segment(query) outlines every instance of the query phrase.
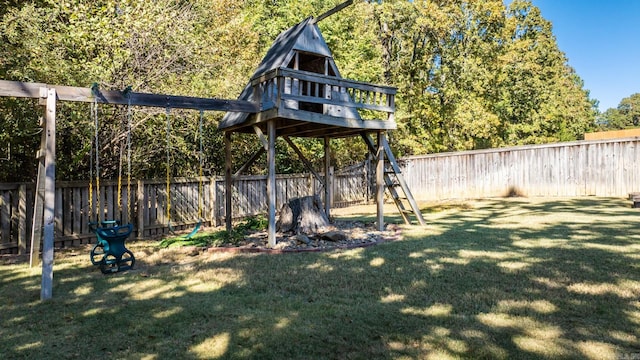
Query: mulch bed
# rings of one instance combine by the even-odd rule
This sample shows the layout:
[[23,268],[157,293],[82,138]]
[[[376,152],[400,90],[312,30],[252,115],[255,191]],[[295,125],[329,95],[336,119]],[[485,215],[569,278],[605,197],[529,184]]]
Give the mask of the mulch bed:
[[[350,249],[375,245],[383,242],[394,241],[402,239],[401,231],[398,225],[392,224],[387,225],[384,231],[378,231],[373,223],[336,221],[331,227],[320,233],[307,235],[301,237],[294,234],[276,233],[276,245],[272,248],[268,247],[267,231],[254,232],[248,235],[239,244],[220,247],[210,247],[205,250],[209,252],[250,252],[271,253],[275,254],[284,253],[318,252],[339,249]],[[328,238],[325,234],[331,234]]]

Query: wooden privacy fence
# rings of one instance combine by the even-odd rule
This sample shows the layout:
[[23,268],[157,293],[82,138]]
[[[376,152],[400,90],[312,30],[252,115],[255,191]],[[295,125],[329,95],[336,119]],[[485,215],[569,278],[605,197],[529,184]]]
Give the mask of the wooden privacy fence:
[[[174,230],[190,230],[201,220],[206,226],[223,224],[225,218],[224,193],[224,181],[222,177],[202,177],[204,178],[174,179],[169,188],[170,203],[168,202],[166,182],[159,180],[141,180],[120,186],[122,196],[118,197],[118,186],[116,182],[101,181],[99,195],[93,185],[93,196],[89,197],[89,182],[56,182],[55,225],[55,243],[58,248],[95,242],[95,237],[88,224],[98,220],[98,203],[102,219],[117,220],[134,225],[136,236],[140,238],[158,236],[169,233],[169,223]],[[0,184],[0,253],[26,253],[30,246],[35,188],[35,184],[17,183],[13,184]],[[232,198],[232,212],[235,218],[241,218],[266,212],[266,176],[240,176],[234,183]],[[367,202],[369,192],[363,166],[344,173],[331,173],[332,203],[334,207]],[[292,174],[276,176],[276,207],[280,207],[291,198],[322,193],[320,183],[310,174]],[[171,210],[167,217],[167,204]]]
[[[516,194],[528,196],[603,196],[626,197],[628,193],[640,191],[640,138],[587,141],[407,157],[399,159],[406,181],[416,199],[429,200],[495,197]],[[134,224],[137,237],[151,237],[169,233],[169,220],[175,230],[187,230],[193,228],[200,219],[198,208],[201,208],[204,225],[221,225],[225,218],[224,199],[224,180],[220,177],[207,177],[200,179],[175,179],[170,186],[171,209],[170,220],[166,214],[167,198],[166,183],[162,181],[141,180],[131,184],[130,195],[123,184],[120,206],[116,182],[101,182],[99,202],[103,219],[116,219]],[[55,222],[55,242],[58,247],[90,243],[94,237],[87,224],[97,219],[96,211],[98,200],[96,189],[89,205],[88,182],[58,182],[56,187]],[[17,183],[13,184],[0,184],[0,253],[25,253],[29,248],[33,214],[34,184]],[[366,163],[343,172],[330,173],[332,206],[337,207],[368,202],[373,192]],[[240,176],[234,183],[232,206],[234,217],[239,218],[264,213],[266,209],[266,176]],[[276,181],[276,208],[293,197],[323,193],[317,180],[310,174],[278,175]]]
[[518,194],[526,196],[598,196],[627,197],[629,192],[640,191],[640,138],[634,138],[592,141],[581,141],[543,145],[536,145],[476,151],[469,151],[408,157],[402,159],[402,169],[408,184],[415,197],[422,200],[428,200],[497,197]]

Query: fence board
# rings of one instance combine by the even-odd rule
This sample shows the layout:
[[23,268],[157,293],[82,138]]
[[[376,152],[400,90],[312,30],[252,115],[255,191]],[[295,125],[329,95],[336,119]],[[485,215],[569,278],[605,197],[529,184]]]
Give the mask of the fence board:
[[9,190],[4,192],[0,198],[0,244],[5,244],[13,242],[11,238],[11,196],[13,190]]

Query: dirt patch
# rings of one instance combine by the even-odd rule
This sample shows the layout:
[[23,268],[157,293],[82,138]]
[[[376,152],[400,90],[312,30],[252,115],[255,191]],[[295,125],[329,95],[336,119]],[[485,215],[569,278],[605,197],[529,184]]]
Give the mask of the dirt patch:
[[345,249],[370,246],[383,242],[398,240],[402,238],[400,227],[394,224],[387,224],[384,231],[378,231],[373,223],[368,224],[356,221],[336,221],[325,231],[317,234],[299,235],[288,233],[276,233],[276,245],[272,249],[268,245],[268,235],[266,231],[257,231],[248,233],[244,239],[237,244],[219,247],[211,247],[206,250],[210,252],[267,252],[272,253],[295,252],[314,252],[335,249]]

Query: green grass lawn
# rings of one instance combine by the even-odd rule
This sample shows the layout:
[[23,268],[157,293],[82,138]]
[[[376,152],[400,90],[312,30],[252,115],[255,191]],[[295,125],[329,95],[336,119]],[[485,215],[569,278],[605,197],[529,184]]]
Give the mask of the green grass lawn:
[[[151,241],[129,243],[138,261],[134,270],[104,277],[89,261],[88,246],[56,253],[53,300],[40,303],[40,271],[4,258],[0,267],[0,359],[201,359],[231,358],[238,359],[536,359],[541,358],[640,359],[640,209],[631,209],[628,200],[599,198],[555,199],[511,198],[429,205],[424,211],[428,227],[403,226],[404,239],[371,247],[318,253],[266,254],[207,253],[191,257],[179,248],[160,249]],[[360,209],[353,216],[371,219],[375,216]]]

